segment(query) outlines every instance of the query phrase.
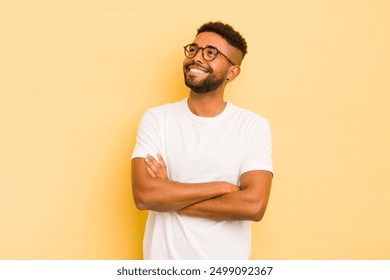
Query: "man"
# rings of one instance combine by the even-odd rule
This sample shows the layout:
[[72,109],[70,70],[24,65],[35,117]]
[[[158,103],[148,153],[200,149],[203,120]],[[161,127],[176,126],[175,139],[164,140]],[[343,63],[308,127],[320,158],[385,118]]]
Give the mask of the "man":
[[134,199],[137,207],[142,210],[150,210],[144,237],[144,259],[248,259],[250,255],[251,241],[250,221],[261,221],[267,205],[273,175],[271,153],[271,134],[267,120],[255,114],[224,101],[224,92],[226,85],[234,80],[240,73],[240,65],[247,51],[246,40],[229,25],[218,22],[209,22],[200,27],[193,43],[184,47],[186,57],[183,63],[185,83],[190,89],[189,97],[179,102],[149,109],[142,118],[132,159],[132,182]]

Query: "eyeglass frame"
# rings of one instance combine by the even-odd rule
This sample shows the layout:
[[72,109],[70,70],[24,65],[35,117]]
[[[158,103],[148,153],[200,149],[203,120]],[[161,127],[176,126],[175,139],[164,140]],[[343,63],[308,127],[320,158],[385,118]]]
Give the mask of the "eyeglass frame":
[[[200,50],[202,50],[202,56],[204,60],[208,61],[212,61],[220,54],[227,59],[228,62],[234,66],[238,65],[234,63],[229,59],[229,58],[215,47],[209,45],[205,47],[200,47],[196,44],[195,43],[191,43],[183,47],[184,49],[184,53],[187,58],[191,58],[195,57]],[[213,59],[206,59],[204,55],[204,50],[206,49],[209,48],[217,51],[217,53]],[[190,46],[195,46],[197,49],[196,53],[192,56],[191,57],[187,56],[187,48]]]

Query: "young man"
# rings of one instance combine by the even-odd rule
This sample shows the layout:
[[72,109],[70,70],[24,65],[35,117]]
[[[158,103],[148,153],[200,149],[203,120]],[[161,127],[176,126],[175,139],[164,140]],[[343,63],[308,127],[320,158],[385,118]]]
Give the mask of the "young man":
[[183,68],[185,83],[190,89],[189,97],[179,102],[149,109],[142,118],[132,159],[132,183],[134,199],[137,207],[142,210],[150,210],[144,238],[144,259],[248,259],[250,255],[251,241],[250,221],[261,221],[267,205],[273,176],[271,134],[267,120],[255,114],[224,101],[224,92],[226,85],[234,80],[240,73],[240,65],[247,51],[246,40],[229,25],[218,22],[210,22],[201,26],[193,42],[184,47],[185,57]]

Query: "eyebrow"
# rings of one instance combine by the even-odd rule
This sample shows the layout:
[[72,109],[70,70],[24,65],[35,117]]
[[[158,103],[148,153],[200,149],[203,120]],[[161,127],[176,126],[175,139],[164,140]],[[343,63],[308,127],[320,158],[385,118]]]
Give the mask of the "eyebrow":
[[[207,47],[213,48],[219,50],[216,46],[210,45],[208,45],[203,48],[209,48]],[[196,45],[195,46],[199,47],[199,45],[195,43],[190,44],[192,45]]]

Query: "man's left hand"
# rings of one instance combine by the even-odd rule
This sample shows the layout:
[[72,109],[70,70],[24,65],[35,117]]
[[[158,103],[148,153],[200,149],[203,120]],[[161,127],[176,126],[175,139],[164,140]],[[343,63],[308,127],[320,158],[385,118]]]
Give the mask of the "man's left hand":
[[145,158],[145,162],[147,165],[147,171],[150,176],[154,178],[166,179],[169,180],[167,172],[167,168],[164,160],[160,153],[157,154],[158,160],[156,160],[153,156],[149,155]]

